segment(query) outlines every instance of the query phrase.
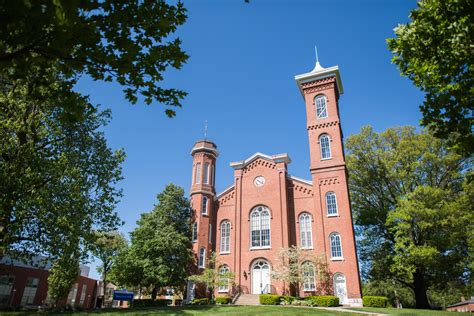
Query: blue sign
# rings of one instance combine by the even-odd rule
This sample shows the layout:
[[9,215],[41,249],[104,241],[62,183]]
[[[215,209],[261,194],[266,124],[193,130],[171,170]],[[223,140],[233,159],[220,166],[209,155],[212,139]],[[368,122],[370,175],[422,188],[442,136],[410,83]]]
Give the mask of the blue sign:
[[134,297],[134,293],[129,291],[123,290],[114,290],[113,295],[113,300],[128,301],[132,301]]

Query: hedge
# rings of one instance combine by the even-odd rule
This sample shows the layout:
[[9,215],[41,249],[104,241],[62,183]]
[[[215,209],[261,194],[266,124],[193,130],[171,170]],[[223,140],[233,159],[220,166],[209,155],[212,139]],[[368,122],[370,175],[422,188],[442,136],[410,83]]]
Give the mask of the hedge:
[[339,306],[339,298],[335,296],[309,296],[305,297],[305,300],[308,301],[310,306],[314,306],[331,307]]
[[220,297],[216,297],[216,303],[219,304],[229,304],[231,302],[231,298],[226,296],[222,296]]
[[260,304],[265,305],[279,305],[281,296],[279,295],[265,294],[261,294],[259,298]]
[[364,296],[363,299],[363,306],[366,307],[382,307],[384,308],[388,306],[388,298],[384,296]]
[[209,298],[201,298],[199,299],[195,299],[189,302],[188,304],[191,305],[209,305],[210,303],[210,302]]
[[280,297],[280,302],[286,305],[290,305],[296,298],[296,297],[288,295],[284,295]]
[[166,299],[155,299],[157,300],[149,299],[139,299],[133,301],[133,307],[145,307],[162,306],[166,306],[171,304],[172,302],[172,300]]

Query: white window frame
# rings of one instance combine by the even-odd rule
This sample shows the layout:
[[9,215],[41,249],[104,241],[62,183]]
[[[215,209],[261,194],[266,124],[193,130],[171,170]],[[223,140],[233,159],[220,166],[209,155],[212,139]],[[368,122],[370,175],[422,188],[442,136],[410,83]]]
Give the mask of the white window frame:
[[[306,262],[304,263],[303,272],[303,291],[310,292],[312,292],[316,290],[316,270],[315,265],[311,262]],[[306,269],[306,271],[304,270],[311,266],[311,271]]]
[[231,229],[231,225],[229,220],[223,220],[220,226],[220,254],[226,254],[230,253],[230,241]]
[[[319,119],[323,119],[328,117],[327,103],[327,99],[325,95],[321,94],[315,97],[314,101],[316,112],[316,118]],[[324,107],[324,109],[319,113],[318,114],[318,109]],[[323,102],[318,102],[318,101],[322,101]],[[324,116],[321,114],[325,114]]]
[[313,249],[312,232],[312,217],[309,213],[305,212],[304,212],[300,214],[299,219],[300,236],[301,248],[304,249]]
[[[5,297],[5,305],[11,304],[10,303],[13,285],[15,282],[15,276],[6,274],[7,275],[1,275],[0,278],[0,294],[4,299]],[[4,303],[2,302],[0,302],[0,303]]]
[[[329,135],[327,134],[323,134],[319,136],[319,141],[321,156],[321,160],[327,160],[332,158],[331,141],[331,139]],[[327,147],[329,154],[329,156],[325,157],[324,154],[325,151],[323,149],[323,138],[326,139],[327,139]],[[324,143],[326,142],[325,140]]]
[[[250,249],[267,249],[271,248],[271,217],[270,210],[265,206],[260,205],[254,208],[250,214]],[[258,245],[254,245],[253,232],[258,232],[258,238],[259,242]],[[263,245],[263,234],[266,234],[266,231],[268,231],[268,237],[266,240],[268,244]]]
[[198,266],[200,268],[205,268],[206,254],[206,249],[205,247],[201,247],[199,251]]
[[198,223],[196,222],[194,222],[192,226],[192,242],[197,242],[198,236]]
[[[225,293],[229,292],[229,279],[221,279],[227,281],[227,284],[225,285],[219,285],[218,288],[218,292],[221,293]],[[219,275],[230,272],[230,271],[229,267],[225,264],[219,268]]]
[[201,165],[202,167],[201,163],[197,163],[196,165],[195,178],[195,184],[200,184],[201,182],[201,176],[202,178],[201,169]]
[[[343,260],[343,256],[342,241],[341,235],[337,232],[332,232],[329,237],[330,249],[330,256],[332,261],[338,261]],[[337,249],[333,248],[338,246],[334,244],[333,243],[333,238],[335,238],[338,237],[339,245],[339,250],[340,254],[341,255],[337,256]]]
[[[326,198],[326,204],[327,216],[330,217],[335,217],[339,216],[338,210],[337,197],[336,193],[332,191],[328,192],[327,192],[325,196]],[[330,212],[330,204],[335,210],[335,212]],[[334,200],[330,203],[329,199],[333,199]]]
[[204,162],[203,175],[203,184],[209,184],[210,182],[210,176],[209,171],[210,173],[210,164],[206,162],[205,164]]
[[203,196],[201,203],[201,214],[204,215],[208,215],[209,202],[209,198],[205,196]]
[[39,284],[39,278],[35,277],[28,277],[27,279],[26,286],[25,286],[21,301],[21,305],[23,306],[32,305],[34,304],[34,300],[36,296],[37,291]]

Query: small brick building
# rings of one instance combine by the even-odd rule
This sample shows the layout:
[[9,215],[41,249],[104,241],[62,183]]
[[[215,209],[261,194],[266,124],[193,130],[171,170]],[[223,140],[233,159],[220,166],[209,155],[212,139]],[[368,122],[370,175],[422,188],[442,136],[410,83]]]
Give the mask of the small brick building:
[[[44,304],[47,297],[48,285],[47,281],[49,274],[50,264],[42,262],[42,258],[37,257],[33,259],[33,264],[27,264],[7,258],[2,258],[0,265],[0,307],[5,306],[21,306],[25,307],[34,306],[40,306]],[[81,272],[70,291],[66,300],[58,302],[60,306],[68,304],[74,306],[80,306],[87,309],[93,308],[96,301],[97,281],[88,277],[89,268],[85,266],[81,266]]]
[[[288,167],[291,161],[288,154],[269,155],[258,153],[244,160],[231,163],[234,174],[234,183],[220,193],[215,192],[215,167],[218,156],[217,146],[209,140],[197,141],[192,149],[193,165],[192,184],[190,193],[192,206],[195,211],[195,221],[193,227],[193,249],[196,255],[198,269],[206,266],[211,251],[216,253],[220,271],[229,271],[235,274],[235,282],[241,292],[254,294],[269,293],[283,294],[288,292],[288,285],[271,277],[271,272],[277,263],[279,250],[294,245],[305,249],[323,257],[333,275],[334,291],[342,304],[361,305],[360,281],[349,196],[338,101],[343,89],[338,67],[322,68],[318,62],[311,72],[294,77],[304,100],[307,115],[306,128],[308,132],[310,161],[310,179],[303,179],[289,174]],[[313,295],[317,287],[315,272],[307,271],[303,288],[299,295]],[[232,291],[231,286],[221,286],[217,291],[224,294]]]

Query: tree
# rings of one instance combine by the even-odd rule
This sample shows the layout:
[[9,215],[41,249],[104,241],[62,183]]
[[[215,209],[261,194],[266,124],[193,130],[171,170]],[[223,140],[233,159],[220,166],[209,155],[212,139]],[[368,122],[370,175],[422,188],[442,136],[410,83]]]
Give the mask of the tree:
[[283,281],[294,287],[298,295],[309,274],[314,274],[314,282],[317,287],[313,290],[320,295],[333,295],[332,282],[332,276],[325,261],[324,262],[323,256],[316,256],[313,252],[293,246],[280,249],[278,255],[279,263],[271,273],[272,278]]
[[104,298],[102,302],[105,303],[105,299],[107,284],[108,283],[107,276],[111,270],[117,256],[120,252],[127,244],[125,237],[118,231],[114,231],[110,232],[96,232],[96,240],[93,247],[92,251],[93,255],[101,261],[101,265],[97,268],[98,272],[102,274],[103,288]]
[[55,65],[60,76],[73,84],[81,74],[86,74],[95,80],[115,81],[123,86],[126,99],[135,104],[140,94],[148,105],[154,101],[167,105],[166,114],[171,117],[176,115],[172,107],[181,106],[180,100],[187,94],[179,89],[161,88],[160,83],[164,79],[163,74],[170,68],[180,69],[188,57],[181,49],[181,40],[172,34],[186,21],[186,10],[181,2],[172,5],[163,0],[154,1],[90,0],[82,1],[72,0],[44,0],[40,1],[12,0],[3,2],[0,6],[0,19],[2,23],[0,30],[0,74],[9,77],[11,81],[24,78],[30,74],[32,68],[37,68],[40,73]]
[[189,277],[189,281],[205,285],[207,290],[209,291],[210,299],[212,301],[214,301],[214,295],[215,289],[221,286],[229,286],[229,283],[232,283],[235,278],[235,274],[229,271],[225,272],[221,272],[221,264],[217,261],[215,253],[212,253],[208,261],[208,265],[202,270],[200,274],[193,275]]
[[417,133],[413,127],[390,128],[381,133],[376,133],[369,127],[364,127],[360,133],[349,137],[346,146],[351,198],[359,244],[360,257],[370,268],[364,272],[365,278],[372,281],[393,280],[413,290],[418,308],[430,307],[426,291],[431,288],[442,289],[450,282],[461,281],[470,275],[468,260],[461,257],[468,254],[469,232],[469,222],[472,205],[467,202],[465,197],[468,193],[462,183],[468,179],[468,170],[472,164],[471,160],[463,157],[450,149],[447,142],[436,138],[424,131]]
[[54,261],[62,256],[71,241],[82,251],[81,257],[85,256],[94,240],[94,230],[107,231],[116,229],[120,222],[114,208],[122,192],[115,186],[121,178],[121,164],[125,156],[122,150],[114,152],[108,147],[104,135],[100,130],[110,119],[110,111],[101,111],[89,104],[88,99],[72,91],[68,82],[61,79],[54,67],[41,72],[40,68],[32,66],[30,74],[24,79],[18,79],[12,82],[0,80],[0,228],[2,255],[7,254],[15,258],[28,257],[34,255],[45,255]]
[[[125,273],[122,283],[137,286],[152,287],[152,299],[156,298],[158,290],[164,286],[184,287],[187,279],[188,269],[193,260],[193,254],[191,248],[191,209],[189,201],[184,195],[184,190],[173,184],[168,184],[162,193],[157,196],[158,202],[150,213],[142,214],[137,227],[131,234],[131,245],[127,252],[118,258],[127,262],[133,261],[138,268],[137,273],[139,278],[130,273]],[[117,261],[118,267],[123,267],[125,263]]]
[[48,281],[48,296],[54,303],[55,306],[60,299],[65,299],[68,295],[69,291],[79,275],[79,259],[81,255],[77,247],[72,246],[69,250],[73,251],[67,252],[60,258],[54,262],[49,272]]
[[398,67],[402,75],[407,77],[418,87],[426,93],[423,105],[420,107],[423,115],[422,124],[430,129],[436,137],[447,139],[462,153],[468,155],[474,153],[473,115],[474,107],[473,71],[474,67],[473,40],[473,0],[425,0],[418,2],[418,8],[410,12],[411,21],[407,24],[402,24],[395,28],[395,38],[388,39],[388,46],[393,54],[393,61]]

